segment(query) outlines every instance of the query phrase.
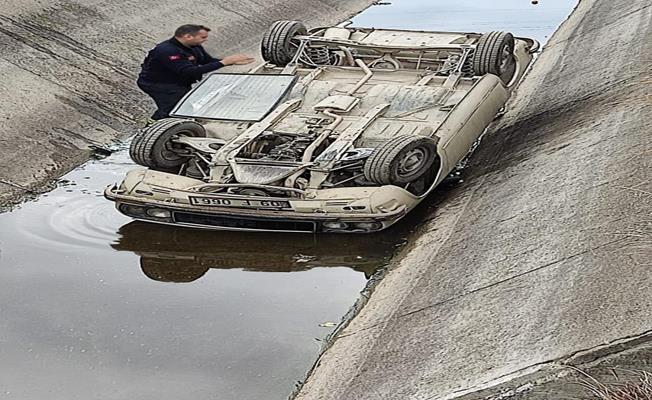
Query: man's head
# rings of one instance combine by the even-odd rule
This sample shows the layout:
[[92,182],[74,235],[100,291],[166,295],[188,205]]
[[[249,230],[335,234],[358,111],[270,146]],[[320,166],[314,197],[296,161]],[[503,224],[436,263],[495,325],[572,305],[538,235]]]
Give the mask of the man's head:
[[179,27],[175,30],[174,35],[177,40],[183,44],[187,46],[194,46],[199,45],[203,43],[208,39],[208,33],[211,29],[202,25],[187,24]]

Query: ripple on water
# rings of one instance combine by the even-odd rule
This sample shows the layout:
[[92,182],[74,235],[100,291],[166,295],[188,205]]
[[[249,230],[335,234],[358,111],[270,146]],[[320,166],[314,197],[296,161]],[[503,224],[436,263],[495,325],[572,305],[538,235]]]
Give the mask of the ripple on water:
[[92,195],[79,195],[79,193],[63,193],[61,189],[57,189],[58,194],[53,194],[47,202],[42,202],[36,207],[23,208],[12,215],[15,221],[14,231],[16,236],[13,240],[19,241],[30,246],[38,247],[47,246],[52,249],[59,248],[67,248],[71,246],[86,248],[106,248],[115,240],[117,229],[125,222],[126,218],[117,213],[112,202],[104,201],[98,201],[98,196]]

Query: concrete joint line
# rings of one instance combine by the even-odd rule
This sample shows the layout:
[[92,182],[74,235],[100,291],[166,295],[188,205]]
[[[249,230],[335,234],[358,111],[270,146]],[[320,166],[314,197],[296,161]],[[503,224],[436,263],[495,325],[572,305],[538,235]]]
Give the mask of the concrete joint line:
[[0,179],[0,183],[4,184],[8,186],[22,190],[26,192],[32,193],[33,191],[30,189],[26,187],[11,181],[10,180]]
[[[92,111],[96,111],[100,116],[108,118],[113,118],[121,121],[125,123],[131,123],[135,122],[134,117],[127,113],[119,110],[113,109],[95,99],[91,98],[86,94],[82,93],[63,87],[60,88],[76,95],[72,97],[66,97],[58,94],[54,94],[56,99],[75,109],[79,112],[103,124],[111,127],[111,125],[91,114]],[[77,101],[74,99],[75,96],[81,101]],[[83,111],[80,109],[86,109],[90,111]]]
[[575,366],[594,363],[614,355],[634,349],[642,345],[646,345],[652,342],[652,329],[639,334],[624,337],[599,345],[590,348],[577,351],[559,360],[564,365],[571,365]]
[[471,290],[461,294],[421,308],[398,316],[400,318],[412,315],[459,299],[502,284],[526,275],[542,270],[563,262],[567,261],[603,247],[623,241],[627,239],[627,237],[622,237],[602,244],[562,258],[543,265],[513,276],[504,279],[482,287]]
[[[442,247],[449,239],[453,235],[454,229],[463,214],[478,188],[482,187],[482,186],[487,177],[483,176],[475,186],[469,189],[470,191],[467,198],[462,205],[453,221],[449,225],[448,229],[442,239],[438,241],[436,247],[425,261],[421,262],[430,266],[430,261],[436,257]],[[369,330],[387,323],[391,321],[391,315],[390,318],[355,331],[337,336],[334,340],[341,338],[352,336],[358,333]],[[396,306],[395,310],[398,310],[400,305],[410,292],[409,290],[406,290],[400,301],[395,302]],[[387,274],[391,273],[393,269],[398,269],[404,261],[410,258],[411,250],[395,268],[387,271]],[[413,289],[424,276],[420,274],[420,277],[413,282],[411,286]],[[371,295],[367,301],[372,299]],[[426,234],[430,232],[432,231],[426,231]],[[418,247],[418,244],[414,247]]]
[[[435,395],[424,400],[453,400],[480,391],[489,389],[498,385],[504,384],[523,376],[537,372],[543,367],[549,365],[554,364],[556,360],[549,360],[533,364],[504,375],[499,376],[493,379],[468,388],[461,388],[454,391],[450,394],[441,398]],[[487,399],[484,396],[483,399]]]
[[[397,318],[401,318],[413,315],[448,303],[459,299],[469,295],[474,294],[521,277],[550,267],[555,265],[575,258],[590,252],[609,245],[615,244],[628,239],[630,236],[624,236],[604,243],[582,251],[551,262],[516,275],[504,279],[485,286],[480,287],[421,308],[397,316]],[[391,318],[349,333],[339,335],[335,339],[343,338],[352,336],[358,333],[372,329],[387,323],[392,319]],[[460,212],[461,214],[468,204],[472,195],[471,195]],[[441,245],[451,236],[452,230],[441,244]],[[434,258],[441,247],[440,245],[437,250],[433,255]],[[474,193],[481,185],[480,183],[478,187],[474,188]],[[456,220],[459,220],[459,215]],[[415,284],[419,281],[418,279]]]
[[[637,187],[618,186],[614,186],[617,188],[618,188],[644,194],[649,196],[652,195],[652,192],[650,192],[640,189],[635,188]],[[639,186],[645,183],[643,181]]]
[[[101,146],[104,144],[100,142],[89,138],[88,138],[69,129],[64,128],[60,127],[54,127],[51,131],[58,133],[62,139],[66,140],[66,141],[70,142],[70,137],[75,138],[79,140],[87,143],[91,145]],[[37,132],[47,133],[47,131],[37,130]]]
[[[557,367],[563,370],[568,370],[573,367],[578,368],[580,367],[585,368],[591,367],[610,357],[627,352],[640,347],[649,345],[652,340],[652,330],[640,334],[628,336],[611,341],[607,343],[584,349],[578,351],[561,357],[536,363],[509,373],[502,375],[469,388],[462,388],[455,391],[443,398],[439,398],[436,396],[430,397],[426,400],[451,400],[462,397],[480,391],[490,389],[497,386],[534,373],[541,370],[541,367]],[[559,377],[559,370],[555,371],[551,370],[547,377],[536,379],[536,382],[524,382],[518,386],[522,387],[530,383],[541,384],[552,381]],[[503,397],[491,397],[482,397],[488,399],[498,399]]]

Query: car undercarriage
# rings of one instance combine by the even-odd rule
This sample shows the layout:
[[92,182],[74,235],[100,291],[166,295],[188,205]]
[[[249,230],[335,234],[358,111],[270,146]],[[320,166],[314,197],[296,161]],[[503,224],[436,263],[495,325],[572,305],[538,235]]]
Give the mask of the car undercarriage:
[[265,62],[246,74],[212,73],[183,98],[172,112],[172,118],[161,120],[137,135],[130,146],[132,160],[150,169],[131,171],[122,184],[106,190],[106,197],[117,202],[118,210],[137,219],[216,229],[296,231],[368,232],[387,228],[416,205],[456,167],[504,105],[512,88],[521,78],[539,44],[501,31],[485,34],[408,31],[339,27],[320,28],[309,31],[298,21],[280,21],[271,26],[260,45]]

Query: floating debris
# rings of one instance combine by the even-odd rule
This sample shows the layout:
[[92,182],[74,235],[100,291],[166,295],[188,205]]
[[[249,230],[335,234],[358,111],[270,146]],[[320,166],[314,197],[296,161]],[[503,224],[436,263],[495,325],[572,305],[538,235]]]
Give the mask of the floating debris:
[[293,257],[294,262],[299,263],[307,263],[313,261],[317,258],[316,256],[312,256],[300,254],[298,254],[294,256]]

